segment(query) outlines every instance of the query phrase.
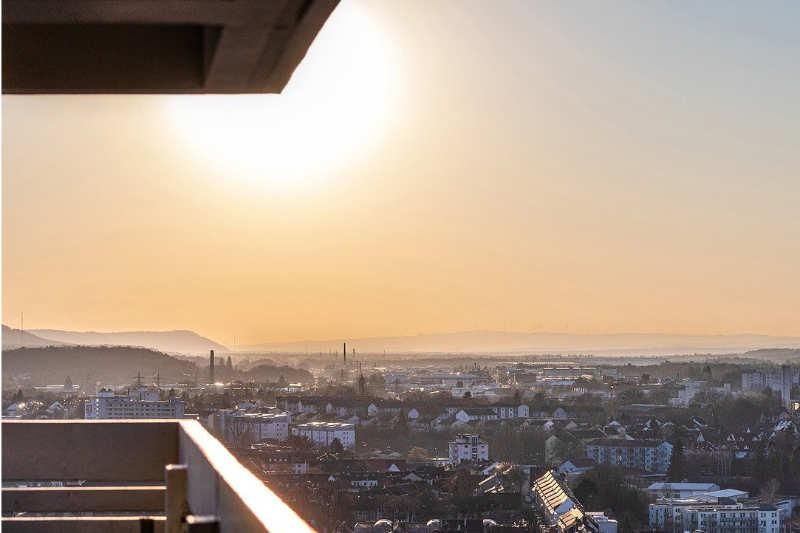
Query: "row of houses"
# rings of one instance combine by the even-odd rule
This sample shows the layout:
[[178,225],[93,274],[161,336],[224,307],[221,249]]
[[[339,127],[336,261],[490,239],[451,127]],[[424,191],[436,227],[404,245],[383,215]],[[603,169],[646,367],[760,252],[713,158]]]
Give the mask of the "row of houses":
[[534,508],[540,516],[540,530],[559,533],[600,533],[600,527],[597,521],[586,511],[560,476],[555,471],[548,471],[533,481],[531,489]]
[[462,423],[531,418],[544,418],[567,419],[568,415],[564,409],[559,407],[553,413],[543,412],[532,412],[527,404],[503,403],[481,406],[475,406],[469,401],[455,402],[444,406],[438,414],[430,414],[430,408],[426,409],[408,404],[403,401],[392,399],[354,398],[332,398],[321,396],[284,396],[276,398],[278,408],[295,415],[306,414],[310,415],[323,414],[333,415],[339,418],[369,419],[378,416],[396,416],[402,413],[410,422],[426,419],[434,423],[439,420],[450,418]]

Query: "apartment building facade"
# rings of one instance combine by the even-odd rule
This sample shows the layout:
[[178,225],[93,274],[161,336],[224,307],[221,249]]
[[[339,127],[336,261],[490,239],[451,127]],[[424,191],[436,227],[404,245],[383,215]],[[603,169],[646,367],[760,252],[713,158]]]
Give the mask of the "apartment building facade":
[[653,473],[665,473],[669,467],[673,445],[665,441],[634,439],[617,439],[601,438],[589,442],[586,447],[586,456],[600,464],[636,469]]
[[146,419],[183,418],[185,407],[183,400],[172,398],[162,401],[157,390],[146,388],[130,389],[129,394],[119,395],[109,389],[101,389],[98,394],[89,398],[84,404],[84,415],[86,419]]
[[464,462],[473,462],[488,461],[489,457],[489,450],[488,443],[480,439],[479,435],[469,434],[458,434],[456,439],[448,443],[449,454],[448,455],[450,464],[458,464]]
[[355,425],[350,423],[328,422],[310,422],[292,426],[291,431],[292,435],[306,438],[316,445],[321,446],[330,446],[337,438],[344,448],[351,448],[355,447],[356,440],[355,431]]

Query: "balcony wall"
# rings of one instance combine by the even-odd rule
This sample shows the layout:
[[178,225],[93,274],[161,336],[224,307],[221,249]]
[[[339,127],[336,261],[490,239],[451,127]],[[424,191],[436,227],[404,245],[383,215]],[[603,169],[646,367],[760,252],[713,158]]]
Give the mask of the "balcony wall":
[[[170,530],[165,524],[165,499],[170,499],[164,488],[164,469],[167,464],[187,464],[185,500],[191,514],[217,516],[221,532],[311,531],[310,527],[279,498],[241,464],[196,421],[137,420],[123,421],[7,421],[3,421],[2,478],[5,486],[15,482],[48,481],[86,481],[81,487],[27,487],[3,489],[3,529],[11,532],[56,531],[63,533],[74,531],[140,531],[140,517],[150,517],[155,531]],[[160,500],[158,508],[152,506]]]

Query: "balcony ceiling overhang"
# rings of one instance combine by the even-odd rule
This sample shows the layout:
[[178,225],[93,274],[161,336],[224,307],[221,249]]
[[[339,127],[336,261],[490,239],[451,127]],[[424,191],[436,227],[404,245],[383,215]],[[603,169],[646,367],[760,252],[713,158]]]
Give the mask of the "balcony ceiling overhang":
[[277,93],[282,90],[339,0],[4,0],[2,4],[3,92],[7,94],[103,94]]

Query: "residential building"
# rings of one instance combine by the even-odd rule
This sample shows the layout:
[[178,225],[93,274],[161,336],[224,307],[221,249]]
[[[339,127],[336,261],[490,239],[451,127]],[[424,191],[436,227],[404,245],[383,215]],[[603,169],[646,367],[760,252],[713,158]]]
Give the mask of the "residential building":
[[183,418],[184,414],[185,403],[181,399],[171,398],[167,400],[160,400],[159,390],[147,387],[137,387],[132,389],[125,395],[119,395],[109,389],[101,389],[97,394],[84,402],[84,414],[86,419],[148,419],[171,418]]
[[455,415],[455,419],[460,422],[485,422],[499,419],[495,410],[489,407],[474,407],[472,408],[467,408],[459,410]]
[[584,511],[583,507],[574,496],[566,484],[555,471],[549,470],[533,482],[532,487],[533,505],[543,521],[541,531],[564,533],[591,532],[597,533],[601,530],[598,525],[590,515]]
[[504,405],[496,405],[492,407],[500,419],[527,418],[529,415],[529,405],[521,404],[517,406],[513,405]]
[[331,422],[308,422],[310,423],[299,424],[291,427],[291,431],[292,435],[308,438],[310,441],[319,446],[330,446],[337,438],[344,448],[353,448],[355,445],[355,426],[349,423]]
[[739,504],[727,505],[711,504],[694,499],[670,500],[665,499],[649,505],[649,526],[654,529],[674,531],[688,531],[701,530],[707,533],[779,533],[781,524],[781,513],[776,506]]
[[233,412],[223,417],[223,434],[226,441],[231,443],[252,442],[258,442],[266,439],[284,441],[288,439],[289,433],[289,426],[292,416],[285,412],[279,413],[255,413]]
[[771,371],[762,371],[746,372],[742,373],[742,390],[759,391],[768,388],[780,394],[782,405],[786,408],[791,410],[791,390],[793,385],[800,384],[800,369],[795,369],[788,365],[783,365],[779,368]]
[[479,435],[467,434],[459,434],[455,440],[449,442],[449,460],[450,464],[458,464],[464,462],[471,462],[488,461],[489,457],[488,443],[480,439]]
[[586,456],[592,459],[599,464],[603,464],[641,470],[654,473],[665,473],[668,469],[671,457],[672,445],[665,441],[632,439],[613,439],[603,438],[590,441],[586,447]]

